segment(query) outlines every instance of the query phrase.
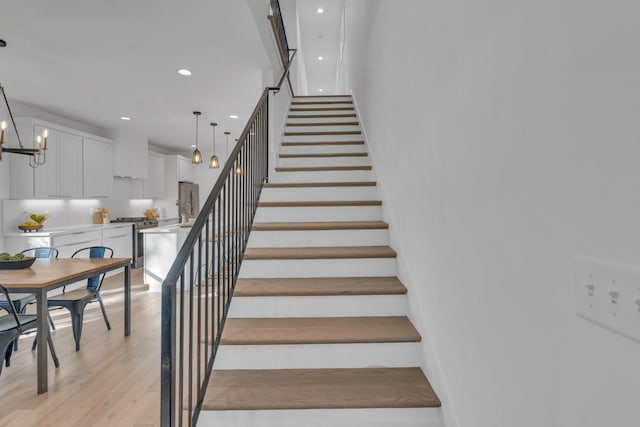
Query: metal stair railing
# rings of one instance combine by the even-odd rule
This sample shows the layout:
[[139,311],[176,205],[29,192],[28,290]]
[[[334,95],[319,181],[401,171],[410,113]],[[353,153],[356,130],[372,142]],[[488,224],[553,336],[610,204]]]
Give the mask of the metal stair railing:
[[277,86],[265,88],[255,108],[203,206],[162,284],[161,337],[161,425],[165,427],[186,425],[191,427],[197,423],[230,304],[264,182],[268,182],[269,94],[279,92],[297,51],[290,48],[292,54]]

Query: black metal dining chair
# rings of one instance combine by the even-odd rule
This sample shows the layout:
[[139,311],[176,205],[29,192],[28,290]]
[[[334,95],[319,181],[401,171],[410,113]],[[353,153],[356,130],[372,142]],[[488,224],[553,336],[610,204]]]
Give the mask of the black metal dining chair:
[[[0,353],[3,357],[5,362],[4,365],[10,367],[10,361],[13,350],[13,344],[21,334],[29,330],[37,328],[37,315],[20,314],[13,303],[10,295],[5,287],[0,285],[0,292],[8,303],[6,310],[9,314],[0,317]],[[60,366],[50,334],[48,334],[48,343],[52,358],[56,367]],[[2,371],[3,364],[0,362],[0,375]]]
[[[105,275],[105,274],[89,277],[86,288],[69,291],[67,292],[65,287],[62,294],[54,296],[48,300],[48,307],[61,307],[66,308],[70,312],[75,343],[76,351],[80,351],[80,340],[82,332],[84,311],[87,304],[94,301],[99,302],[103,317],[109,331],[111,327],[106,312],[100,291]],[[85,257],[92,258],[113,258],[113,249],[103,246],[92,246],[80,249],[72,254],[71,258]]]
[[[25,314],[27,306],[36,301],[36,296],[32,293],[10,293],[11,300],[16,310],[19,314]],[[58,249],[51,247],[37,247],[24,250],[20,253],[33,257],[43,259],[53,259],[58,258]],[[8,310],[8,302],[4,295],[0,294],[0,308]],[[55,331],[55,325],[49,314],[47,314],[50,327]],[[13,351],[18,351],[18,342],[16,339]]]

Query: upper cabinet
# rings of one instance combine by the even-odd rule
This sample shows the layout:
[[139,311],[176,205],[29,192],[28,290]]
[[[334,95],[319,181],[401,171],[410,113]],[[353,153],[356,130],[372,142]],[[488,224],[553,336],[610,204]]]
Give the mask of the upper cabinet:
[[148,177],[144,180],[143,189],[143,194],[145,198],[161,198],[165,196],[165,156],[152,152],[148,152]]
[[148,177],[147,155],[148,151],[148,139],[125,129],[115,131],[109,136],[115,141],[115,147],[114,176],[128,178],[137,178],[144,179]]
[[192,164],[191,160],[181,156],[177,156],[177,169],[178,181],[194,182],[193,164]]
[[[18,118],[16,124],[24,147],[34,147],[36,137],[43,134],[44,128],[48,129],[46,160],[44,164],[35,168],[29,167],[29,156],[12,156],[9,163],[10,171],[10,195],[13,199],[106,197],[113,178],[111,173],[108,180],[102,181],[104,177],[101,172],[95,173],[113,162],[112,147],[108,140],[97,137],[88,138],[87,134],[40,120],[31,118]],[[84,139],[88,140],[93,138],[95,143],[99,143],[102,149],[96,156],[84,154]],[[88,176],[95,181],[89,184],[89,188],[100,186],[99,193],[88,195],[84,189],[84,185]],[[17,146],[16,137],[12,135],[13,140]],[[93,163],[84,165],[88,161]],[[96,148],[91,146],[90,151]],[[100,180],[99,184],[94,180]]]
[[92,138],[85,137],[83,140],[83,162],[84,166],[83,181],[83,196],[86,198],[102,198],[113,196],[114,166],[114,149],[112,144]]

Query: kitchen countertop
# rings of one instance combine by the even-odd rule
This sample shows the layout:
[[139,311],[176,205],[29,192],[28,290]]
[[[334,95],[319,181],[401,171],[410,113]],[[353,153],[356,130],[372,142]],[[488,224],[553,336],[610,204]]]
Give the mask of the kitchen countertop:
[[114,229],[118,228],[131,227],[132,223],[110,223],[106,224],[86,224],[70,226],[50,228],[44,227],[40,231],[34,232],[22,232],[16,229],[16,232],[5,233],[3,237],[46,237],[69,234],[80,232],[109,229]]

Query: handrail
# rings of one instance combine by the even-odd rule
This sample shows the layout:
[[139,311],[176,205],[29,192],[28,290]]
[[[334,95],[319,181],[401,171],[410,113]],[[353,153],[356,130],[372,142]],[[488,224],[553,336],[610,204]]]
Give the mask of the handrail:
[[[279,19],[272,15],[268,16],[268,18],[271,24],[273,34],[275,39],[282,65],[286,69],[288,69],[294,57],[289,57],[289,52],[293,51],[297,51],[297,49],[292,49],[288,47],[288,43],[286,40],[286,31],[284,39],[285,37],[284,44],[280,37],[278,27],[278,21],[280,22],[284,32],[284,25],[282,22],[282,18],[280,14],[279,4],[276,10],[281,18]],[[292,84],[288,72],[286,76],[291,95],[293,98],[295,95]],[[277,0],[274,1],[277,3]]]
[[210,377],[235,285],[264,182],[268,180],[269,92],[279,93],[296,53],[295,49],[276,86],[265,87],[250,117],[201,210],[162,283],[161,340],[161,426],[196,425]]

